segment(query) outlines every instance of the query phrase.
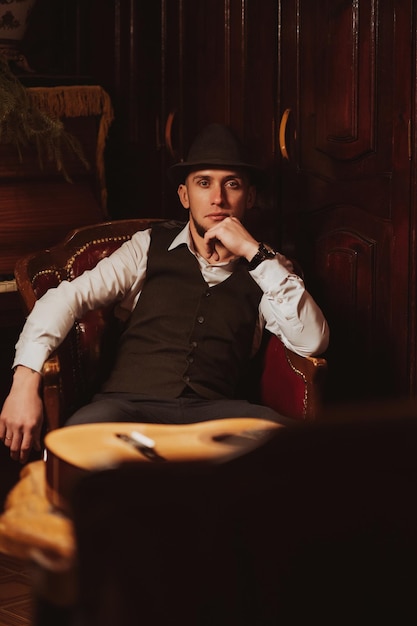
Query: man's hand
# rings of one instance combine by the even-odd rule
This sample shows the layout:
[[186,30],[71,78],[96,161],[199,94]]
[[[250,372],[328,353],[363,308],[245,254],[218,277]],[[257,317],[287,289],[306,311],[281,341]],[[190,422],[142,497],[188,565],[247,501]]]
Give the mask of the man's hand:
[[9,449],[11,458],[22,463],[26,462],[32,448],[40,451],[40,440],[43,417],[43,405],[39,393],[41,374],[23,366],[18,366],[15,371],[11,390],[4,403],[0,418],[0,438]]
[[233,256],[243,257],[250,261],[258,250],[259,242],[249,233],[238,219],[234,217],[227,217],[205,232],[204,240],[207,259],[213,258],[216,262],[222,257],[216,247],[219,243]]

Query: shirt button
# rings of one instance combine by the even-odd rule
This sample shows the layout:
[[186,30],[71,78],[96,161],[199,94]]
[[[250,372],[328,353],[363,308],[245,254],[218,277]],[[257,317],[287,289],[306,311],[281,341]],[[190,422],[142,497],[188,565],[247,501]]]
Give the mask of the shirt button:
[[199,316],[197,319],[198,323],[202,324],[204,322],[204,318],[203,316]]

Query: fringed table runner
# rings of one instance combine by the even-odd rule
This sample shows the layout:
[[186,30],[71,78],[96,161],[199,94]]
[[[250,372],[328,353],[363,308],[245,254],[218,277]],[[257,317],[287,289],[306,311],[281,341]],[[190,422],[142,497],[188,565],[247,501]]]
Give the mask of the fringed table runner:
[[97,85],[76,85],[72,86],[38,87],[28,88],[29,94],[35,105],[52,116],[58,118],[67,117],[100,116],[96,150],[96,164],[97,176],[100,188],[102,206],[107,207],[107,192],[105,178],[104,150],[109,128],[114,118],[114,113],[110,97],[104,89]]

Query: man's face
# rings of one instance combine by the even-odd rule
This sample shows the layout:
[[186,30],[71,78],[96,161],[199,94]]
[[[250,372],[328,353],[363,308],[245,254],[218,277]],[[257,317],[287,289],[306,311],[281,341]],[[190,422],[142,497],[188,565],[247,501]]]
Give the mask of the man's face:
[[228,170],[206,169],[191,172],[187,177],[185,184],[181,184],[178,189],[178,194],[183,207],[190,210],[190,219],[192,234],[196,233],[202,237],[207,230],[226,217],[235,217],[242,221],[246,210],[254,205],[256,195],[254,186],[250,184],[246,175],[240,171]]

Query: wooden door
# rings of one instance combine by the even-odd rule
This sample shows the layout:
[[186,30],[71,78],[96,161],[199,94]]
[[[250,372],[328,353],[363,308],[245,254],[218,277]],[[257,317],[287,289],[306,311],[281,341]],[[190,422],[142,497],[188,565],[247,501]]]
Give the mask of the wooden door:
[[303,263],[309,287],[323,307],[331,327],[331,344],[328,354],[330,368],[329,395],[335,400],[407,395],[412,387],[411,377],[414,348],[411,344],[414,331],[411,304],[415,299],[415,288],[411,281],[415,263],[411,245],[416,230],[410,215],[411,148],[410,141],[413,13],[411,0],[280,0],[281,33],[280,62],[281,75],[280,112],[283,117],[280,137],[283,150],[281,181],[283,245]]

